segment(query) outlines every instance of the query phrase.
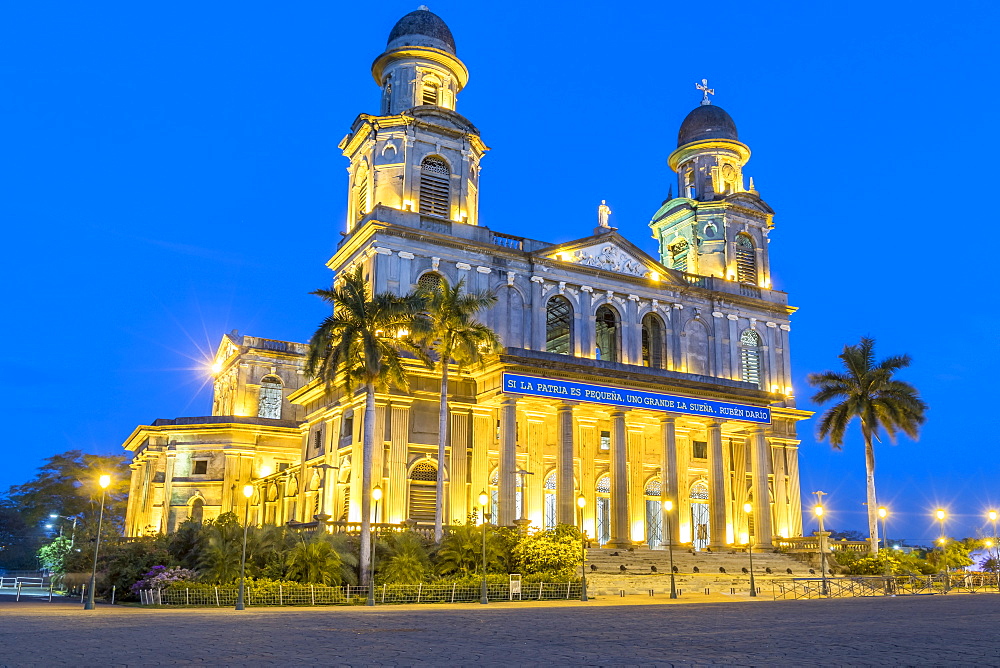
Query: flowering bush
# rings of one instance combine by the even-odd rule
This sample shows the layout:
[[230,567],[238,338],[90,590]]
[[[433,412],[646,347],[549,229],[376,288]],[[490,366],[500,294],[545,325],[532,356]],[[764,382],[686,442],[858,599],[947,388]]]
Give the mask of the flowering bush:
[[194,580],[198,577],[196,572],[188,569],[178,567],[169,569],[161,565],[157,565],[143,575],[141,579],[131,586],[132,593],[135,593],[142,589],[157,589],[169,587],[171,584],[179,582],[189,582]]

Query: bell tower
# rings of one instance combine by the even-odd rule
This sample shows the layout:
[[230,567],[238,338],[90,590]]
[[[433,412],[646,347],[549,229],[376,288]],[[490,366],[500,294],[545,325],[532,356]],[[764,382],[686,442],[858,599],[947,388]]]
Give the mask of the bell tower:
[[677,147],[668,157],[668,165],[677,174],[678,197],[670,197],[656,213],[650,223],[654,238],[658,239],[661,262],[668,267],[691,274],[716,277],[764,288],[771,288],[770,271],[767,253],[768,234],[773,225],[773,210],[759,197],[750,178],[749,189],[745,186],[743,170],[751,155],[749,147],[739,141],[735,122],[725,110],[711,103],[709,96],[715,92],[703,81],[695,86],[704,93],[702,103],[687,115],[679,130]]
[[348,233],[371,214],[376,205],[459,223],[478,225],[478,193],[479,163],[487,148],[482,142],[477,128],[456,111],[458,95],[468,82],[468,70],[456,54],[455,42],[450,30],[441,18],[423,6],[399,19],[390,32],[386,49],[372,64],[372,75],[382,90],[380,114],[361,114],[355,121],[350,132],[339,145],[349,162]]

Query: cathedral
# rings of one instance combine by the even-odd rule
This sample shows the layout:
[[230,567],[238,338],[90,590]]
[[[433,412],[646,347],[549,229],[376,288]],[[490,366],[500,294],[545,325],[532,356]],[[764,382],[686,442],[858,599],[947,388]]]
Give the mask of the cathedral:
[[[403,294],[445,278],[499,298],[479,319],[499,335],[503,348],[483,364],[452,377],[446,458],[438,461],[439,376],[416,360],[408,363],[409,389],[376,394],[372,480],[384,493],[371,520],[382,525],[429,527],[440,504],[447,525],[487,514],[496,525],[543,528],[562,523],[580,525],[596,546],[661,548],[669,540],[700,550],[750,543],[764,549],[803,532],[796,423],[811,415],[794,407],[789,347],[791,307],[785,293],[772,288],[768,251],[773,212],[743,173],[751,154],[730,115],[710,101],[706,82],[703,101],[686,116],[666,162],[677,175],[677,189],[648,222],[657,250],[653,257],[610,226],[610,207],[600,204],[591,235],[560,243],[517,236],[482,225],[478,204],[481,162],[488,149],[475,125],[458,112],[458,99],[470,76],[447,24],[424,6],[397,21],[371,71],[380,92],[379,113],[359,115],[339,145],[349,164],[347,228],[328,266],[335,278],[359,267],[373,290]],[[214,396],[211,416],[165,419],[137,427],[123,445],[134,456],[125,532],[131,536],[173,531],[185,520],[201,521],[232,511],[252,522],[351,531],[359,528],[363,496],[361,466],[365,395],[328,387],[304,373],[308,345],[233,332],[223,336],[214,357]],[[445,492],[437,498],[438,467],[444,468]],[[478,508],[483,490],[491,499],[489,508]]]

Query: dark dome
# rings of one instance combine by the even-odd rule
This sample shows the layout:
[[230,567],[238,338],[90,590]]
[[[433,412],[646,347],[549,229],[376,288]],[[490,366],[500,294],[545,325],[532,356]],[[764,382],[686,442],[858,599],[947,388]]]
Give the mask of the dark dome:
[[424,5],[416,10],[407,14],[400,19],[391,30],[387,44],[387,50],[405,46],[422,46],[440,49],[455,54],[456,50],[454,38],[449,28],[441,18],[428,10]]
[[708,104],[699,106],[689,113],[680,126],[678,137],[678,147],[694,142],[712,139],[726,139],[738,141],[737,127],[730,115],[720,107]]

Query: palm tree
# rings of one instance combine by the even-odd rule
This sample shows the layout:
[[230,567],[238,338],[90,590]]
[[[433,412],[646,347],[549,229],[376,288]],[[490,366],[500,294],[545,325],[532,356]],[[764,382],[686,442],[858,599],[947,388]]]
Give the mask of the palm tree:
[[451,286],[446,278],[442,277],[436,285],[419,289],[417,294],[424,299],[424,310],[414,323],[414,335],[432,350],[435,364],[441,374],[438,437],[437,494],[434,541],[441,542],[443,534],[444,483],[444,466],[446,445],[448,440],[448,389],[450,364],[456,364],[459,374],[465,365],[480,362],[485,354],[494,353],[500,346],[499,338],[493,330],[473,319],[478,312],[495,304],[498,298],[491,292],[463,293],[464,279]]
[[362,583],[367,582],[371,541],[370,522],[372,463],[375,420],[375,391],[390,385],[403,389],[407,387],[401,352],[408,349],[424,360],[426,356],[402,334],[412,327],[412,319],[421,306],[421,300],[414,295],[400,296],[387,292],[372,295],[360,266],[353,272],[344,274],[342,286],[311,292],[333,306],[333,313],[323,320],[310,340],[307,361],[307,372],[331,386],[339,381],[346,392],[352,392],[358,384],[364,387],[366,397],[364,419],[361,492],[360,577]]
[[396,584],[417,584],[424,581],[431,572],[432,568],[427,550],[421,537],[410,530],[409,532],[391,534],[388,538],[387,543],[389,557],[379,571],[382,580],[387,583]]
[[303,583],[312,583],[330,586],[339,586],[342,582],[342,560],[340,555],[324,534],[307,540],[300,540],[290,551],[288,555],[288,569],[286,574],[290,579]]
[[918,438],[920,425],[924,423],[927,406],[921,399],[917,390],[911,384],[893,378],[893,372],[910,366],[911,358],[907,355],[893,356],[878,362],[874,356],[874,339],[864,336],[858,345],[846,345],[839,356],[845,370],[809,374],[807,381],[819,389],[812,398],[815,403],[822,404],[832,399],[842,400],[823,414],[818,429],[820,439],[828,438],[833,448],[841,450],[845,431],[854,417],[859,417],[865,445],[868,523],[872,554],[878,552],[877,509],[874,475],[875,463],[873,440],[879,440],[879,429],[884,430],[895,444],[897,432],[901,431],[914,440]]

